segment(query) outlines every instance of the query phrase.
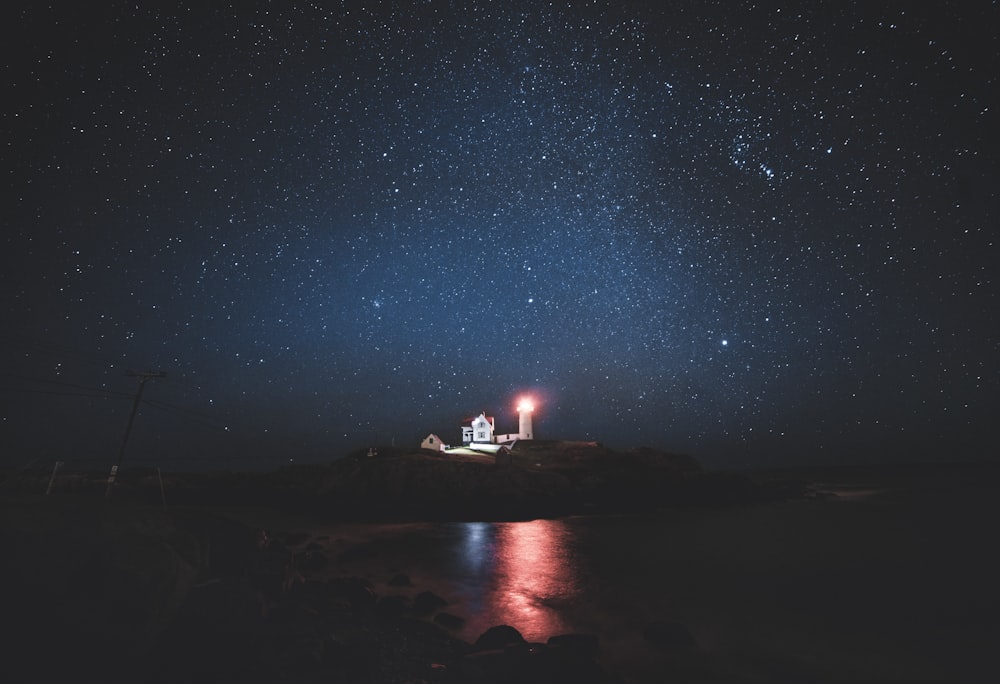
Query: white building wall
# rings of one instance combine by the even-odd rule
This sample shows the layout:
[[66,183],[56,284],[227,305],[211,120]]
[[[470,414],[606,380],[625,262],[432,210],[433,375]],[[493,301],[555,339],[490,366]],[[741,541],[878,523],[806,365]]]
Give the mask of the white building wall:
[[523,411],[519,411],[519,439],[531,440],[533,439],[532,416],[532,411],[521,410]]
[[494,443],[494,428],[492,423],[483,414],[473,419],[471,426],[472,428],[472,437],[471,442],[480,443]]

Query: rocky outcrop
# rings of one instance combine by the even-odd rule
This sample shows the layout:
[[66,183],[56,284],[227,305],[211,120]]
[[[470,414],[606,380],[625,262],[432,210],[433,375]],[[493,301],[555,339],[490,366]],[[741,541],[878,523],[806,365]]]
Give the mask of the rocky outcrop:
[[477,639],[473,646],[473,651],[487,651],[501,649],[510,646],[525,644],[525,640],[519,631],[514,627],[507,625],[498,625],[490,628]]
[[453,665],[458,681],[476,684],[499,684],[505,682],[577,682],[587,684],[603,684],[614,680],[597,661],[597,637],[593,635],[554,635],[545,644],[526,642],[520,632],[508,624],[490,628],[478,638],[469,653]]
[[465,519],[515,517],[527,505],[565,499],[572,491],[571,482],[562,474],[509,467],[498,467],[490,463],[463,462],[419,454],[392,457],[335,462],[316,492],[320,507],[341,517],[425,518],[434,519],[457,517]]
[[700,475],[700,466],[690,458],[647,448],[619,454],[593,442],[532,442],[519,442],[512,451],[510,464],[497,464],[479,459],[461,459],[427,452],[383,451],[376,458],[363,455],[342,459],[321,470],[304,471],[301,466],[281,474],[278,480],[290,485],[299,473],[299,485],[312,492],[317,512],[344,519],[476,519],[511,520],[600,511],[634,510],[643,506],[652,507],[671,503],[672,493],[688,479]]
[[[390,591],[413,592],[378,596],[368,580],[350,575],[323,579],[323,571],[305,571],[269,610],[263,610],[254,581],[248,577],[232,576],[195,587],[165,634],[144,657],[145,667],[134,671],[139,679],[165,684],[184,682],[362,681],[371,683],[410,681],[486,684],[497,682],[590,682],[595,684],[613,681],[598,662],[598,641],[595,635],[555,635],[545,643],[528,643],[514,626],[502,625],[488,629],[472,645],[453,637],[447,630],[462,627],[464,619],[440,610],[449,604],[446,599],[397,580]],[[305,546],[292,564],[303,568],[299,558],[314,549]]]
[[[278,538],[222,516],[194,509],[169,513],[146,507],[101,502],[81,510],[78,502],[52,503],[15,519],[24,523],[0,525],[0,580],[4,589],[5,676],[12,681],[69,681],[84,673],[108,682],[142,681],[163,684],[231,681],[250,682],[312,681],[415,682],[614,682],[600,663],[600,642],[595,634],[554,634],[543,643],[528,642],[513,624],[491,627],[470,644],[452,635],[466,624],[463,616],[450,611],[448,599],[414,585],[412,578],[390,570],[386,595],[378,595],[368,579],[339,573],[343,565],[336,559],[315,560],[326,548],[303,535],[288,534]],[[680,625],[665,622],[649,624],[643,632],[650,649],[674,650],[694,648],[694,638]]]
[[[164,474],[165,495],[172,508],[181,505],[209,506],[246,505],[296,512],[339,521],[434,520],[519,520],[575,514],[640,512],[665,507],[742,504],[759,501],[809,496],[808,482],[755,482],[743,473],[704,473],[694,458],[645,447],[617,453],[597,442],[519,441],[510,452],[510,463],[493,463],[490,456],[461,457],[421,450],[379,449],[377,457],[360,453],[326,464],[294,465],[269,473]],[[148,476],[120,473],[115,499],[161,503],[161,491]],[[183,552],[196,555],[210,550],[210,540],[225,522],[202,520],[198,536],[200,546]],[[297,561],[313,569],[331,563],[319,550]],[[44,488],[46,480],[40,476],[34,479],[22,477],[8,486]],[[91,489],[104,491],[104,478],[91,482]]]

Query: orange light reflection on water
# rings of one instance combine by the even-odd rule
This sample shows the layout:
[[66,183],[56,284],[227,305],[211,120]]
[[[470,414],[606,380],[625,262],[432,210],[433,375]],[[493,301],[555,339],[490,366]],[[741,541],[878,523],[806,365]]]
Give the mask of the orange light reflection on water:
[[580,585],[565,524],[556,520],[537,520],[529,522],[498,523],[495,550],[497,581],[493,607],[494,617],[501,622],[515,627],[529,640],[543,641],[550,636],[567,631],[567,625],[560,611],[580,593]]

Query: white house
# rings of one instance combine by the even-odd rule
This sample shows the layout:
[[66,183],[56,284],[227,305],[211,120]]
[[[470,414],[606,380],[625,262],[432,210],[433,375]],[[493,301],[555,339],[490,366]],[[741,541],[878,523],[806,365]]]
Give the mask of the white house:
[[467,421],[468,424],[462,424],[462,440],[463,444],[481,443],[494,443],[494,417],[487,417],[483,411],[480,415]]

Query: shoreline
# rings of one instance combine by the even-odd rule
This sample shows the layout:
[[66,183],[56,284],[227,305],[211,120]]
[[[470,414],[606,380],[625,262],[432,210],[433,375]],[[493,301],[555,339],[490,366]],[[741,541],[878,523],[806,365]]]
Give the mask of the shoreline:
[[[3,618],[22,631],[15,642],[23,666],[43,661],[51,643],[61,643],[69,660],[101,668],[97,655],[120,648],[120,680],[142,679],[155,667],[174,667],[157,682],[190,681],[204,658],[223,668],[245,661],[288,678],[308,671],[330,677],[361,670],[374,682],[382,660],[426,681],[483,681],[467,674],[484,658],[509,669],[526,662],[551,665],[561,651],[545,642],[557,633],[524,632],[528,646],[516,642],[472,656],[478,634],[466,635],[476,609],[421,560],[441,532],[435,521],[368,522],[322,519],[264,507],[160,506],[137,495],[105,499],[102,492],[87,489],[59,495],[2,496],[5,514],[0,533],[6,553],[0,562],[8,607]],[[765,501],[739,505],[671,507],[648,513],[607,513],[556,518],[555,523],[603,541],[601,563],[626,563],[609,595],[629,610],[600,636],[601,651],[595,654],[591,637],[578,637],[583,681],[620,681],[619,672],[647,672],[666,667],[689,678],[712,672],[704,681],[743,682],[734,672],[784,667],[774,644],[788,638],[820,660],[839,648],[860,649],[857,638],[820,647],[839,629],[855,625],[855,610],[875,611],[864,620],[868,634],[902,662],[880,661],[914,674],[922,661],[940,669],[941,657],[909,647],[937,637],[934,626],[910,617],[909,589],[921,587],[921,612],[982,620],[970,597],[988,586],[974,578],[969,586],[927,593],[937,577],[956,564],[992,576],[988,559],[966,542],[976,531],[954,526],[996,507],[990,497],[970,496],[966,486],[971,477],[985,494],[997,487],[996,469],[916,467],[892,477],[827,477],[816,482],[868,491],[878,484],[883,494]],[[655,620],[677,621],[698,645],[694,651],[675,640],[665,651],[643,636],[643,628]],[[566,617],[568,626],[593,624],[582,605],[547,605]],[[653,557],[632,542],[653,543],[662,535],[671,542]],[[862,673],[871,666],[859,652],[847,651],[845,662]],[[448,666],[452,680],[424,668],[428,661]],[[499,524],[458,530],[520,529],[522,525]],[[958,644],[951,651],[969,658],[966,670],[980,663]],[[220,641],[224,650],[205,653],[200,644]],[[402,659],[403,641],[423,644]],[[766,649],[766,659],[754,660],[754,649]],[[260,529],[268,530],[269,542],[261,547]],[[886,604],[902,616],[889,615],[878,606]],[[529,662],[531,650],[544,657]]]

